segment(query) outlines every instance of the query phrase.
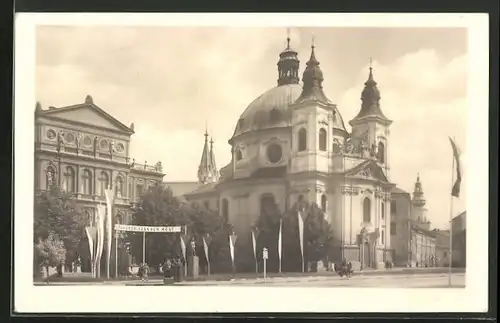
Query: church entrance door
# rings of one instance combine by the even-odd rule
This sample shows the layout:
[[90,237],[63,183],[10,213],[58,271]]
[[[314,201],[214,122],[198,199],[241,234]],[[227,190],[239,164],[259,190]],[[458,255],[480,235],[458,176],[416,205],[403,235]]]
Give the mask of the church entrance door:
[[370,259],[371,259],[370,255],[371,253],[370,246],[368,242],[365,242],[363,245],[363,267],[366,268],[371,266]]

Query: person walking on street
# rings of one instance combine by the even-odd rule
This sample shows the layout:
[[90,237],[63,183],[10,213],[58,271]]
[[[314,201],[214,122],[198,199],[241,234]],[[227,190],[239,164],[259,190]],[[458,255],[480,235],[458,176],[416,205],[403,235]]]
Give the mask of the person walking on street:
[[142,267],[142,279],[143,283],[145,281],[147,282],[148,281],[149,267],[147,264],[148,263],[144,263]]

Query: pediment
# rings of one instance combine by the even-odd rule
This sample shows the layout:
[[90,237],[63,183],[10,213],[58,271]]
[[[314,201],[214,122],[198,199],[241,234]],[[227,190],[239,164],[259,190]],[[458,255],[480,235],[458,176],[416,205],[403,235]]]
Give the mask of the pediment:
[[93,104],[82,104],[78,105],[53,109],[45,110],[42,115],[54,117],[73,122],[82,123],[116,131],[133,134],[133,130],[126,126],[97,106]]
[[353,176],[359,178],[374,180],[388,183],[388,180],[382,168],[374,161],[369,161],[364,163],[363,163],[358,166],[347,172],[347,175]]

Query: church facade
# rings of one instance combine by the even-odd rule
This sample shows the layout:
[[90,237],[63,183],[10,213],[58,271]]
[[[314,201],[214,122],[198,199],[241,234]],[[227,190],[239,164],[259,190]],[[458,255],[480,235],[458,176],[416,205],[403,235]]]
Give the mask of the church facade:
[[349,122],[352,129],[348,131],[338,108],[327,96],[322,87],[324,76],[313,45],[302,77],[303,85],[299,84],[299,61],[297,52],[292,49],[288,38],[288,47],[279,55],[278,68],[278,84],[261,95],[251,103],[236,122],[234,133],[228,142],[231,147],[232,157],[230,162],[218,171],[215,162],[213,147],[205,133],[205,144],[198,174],[200,186],[184,196],[187,200],[219,211],[234,227],[237,235],[241,237],[250,236],[250,230],[259,217],[261,209],[268,203],[275,203],[283,213],[298,201],[305,200],[317,203],[324,211],[325,217],[332,226],[336,239],[341,242],[342,255],[356,266],[378,267],[391,257],[390,210],[391,192],[396,185],[390,181],[390,163],[387,152],[390,147],[390,127],[393,122],[383,114],[380,105],[380,95],[371,66],[361,96],[361,105],[355,118]]

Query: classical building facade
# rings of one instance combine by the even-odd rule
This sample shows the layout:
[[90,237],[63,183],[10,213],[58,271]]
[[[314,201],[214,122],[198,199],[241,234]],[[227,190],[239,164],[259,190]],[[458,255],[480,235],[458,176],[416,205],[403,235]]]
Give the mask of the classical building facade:
[[426,202],[419,175],[417,178],[412,198],[409,193],[396,187],[391,191],[391,221],[390,225],[391,243],[393,250],[393,261],[396,265],[403,266],[436,266],[436,232],[430,230],[430,222],[427,217]]
[[284,212],[298,201],[307,200],[315,202],[324,210],[326,219],[330,222],[343,251],[342,254],[356,266],[373,267],[381,266],[384,260],[391,256],[390,211],[391,191],[395,185],[390,180],[390,163],[387,152],[390,147],[390,127],[392,122],[383,113],[380,107],[380,95],[371,66],[361,96],[361,106],[355,118],[349,122],[352,130],[348,131],[338,108],[325,94],[322,85],[324,77],[313,46],[302,77],[303,85],[299,85],[299,61],[297,52],[292,49],[288,38],[288,46],[279,56],[277,85],[256,98],[246,109],[236,123],[234,133],[228,142],[231,147],[232,160],[218,172],[214,162],[214,153],[206,134],[203,154],[198,173],[199,186],[191,192],[184,195],[187,200],[215,209],[233,225],[239,237],[237,243],[250,237],[250,229],[257,219],[263,206],[268,203],[276,203],[280,211]]
[[79,206],[90,224],[95,223],[96,208],[97,204],[105,202],[104,189],[108,187],[113,187],[115,191],[115,199],[114,212],[115,222],[126,223],[130,222],[131,206],[138,201],[140,194],[150,186],[161,182],[164,176],[161,162],[151,165],[137,163],[130,156],[131,137],[134,133],[133,124],[126,126],[97,106],[91,96],[87,96],[84,102],[64,107],[43,109],[40,103],[37,103],[35,113],[35,195],[47,189],[52,185],[58,185],[67,192],[73,194]]

